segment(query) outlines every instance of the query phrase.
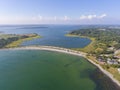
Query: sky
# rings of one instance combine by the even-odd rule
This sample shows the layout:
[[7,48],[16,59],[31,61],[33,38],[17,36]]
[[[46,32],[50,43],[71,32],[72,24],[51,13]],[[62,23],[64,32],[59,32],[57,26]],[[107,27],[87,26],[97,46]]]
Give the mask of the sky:
[[120,24],[120,0],[0,0],[0,24]]

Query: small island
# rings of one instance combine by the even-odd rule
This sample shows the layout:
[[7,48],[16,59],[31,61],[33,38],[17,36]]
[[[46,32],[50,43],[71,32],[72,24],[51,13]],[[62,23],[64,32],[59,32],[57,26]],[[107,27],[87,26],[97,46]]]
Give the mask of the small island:
[[104,69],[111,73],[115,79],[116,78],[120,83],[120,29],[116,28],[104,27],[99,28],[99,27],[97,28],[90,28],[75,30],[72,31],[67,34],[66,35],[66,36],[73,37],[78,37],[89,38],[91,41],[91,43],[87,46],[83,48],[79,48],[73,50],[76,50],[81,51],[86,53],[87,58],[93,61],[98,64]]
[[25,41],[34,39],[42,37],[40,36],[39,35],[35,33],[31,34],[21,34],[23,35],[19,34],[5,34],[1,33],[0,36],[0,48],[12,48],[20,46],[21,43]]

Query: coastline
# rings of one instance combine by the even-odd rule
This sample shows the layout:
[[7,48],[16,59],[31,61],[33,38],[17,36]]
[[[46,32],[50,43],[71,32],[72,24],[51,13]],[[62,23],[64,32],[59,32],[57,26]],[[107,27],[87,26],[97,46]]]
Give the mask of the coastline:
[[[99,52],[103,51],[105,48],[104,46],[106,45],[104,43],[100,43],[96,41],[96,38],[85,36],[70,34],[66,34],[66,36],[73,37],[80,37],[89,38],[91,41],[91,43],[85,47],[83,48],[77,48],[73,49],[76,50],[87,53],[88,54],[87,59],[90,59],[97,64],[101,66],[100,67],[104,68],[102,69],[110,73],[112,76],[113,77],[120,83],[120,73],[118,72],[118,68],[117,68],[110,66],[108,67],[110,68],[107,68],[107,64],[103,64],[96,59],[96,56],[90,54],[94,53],[93,54],[97,53],[100,54]],[[100,47],[103,46],[102,48]],[[97,45],[97,49],[96,47]],[[99,44],[96,44],[97,43]]]
[[73,55],[80,56],[85,58],[91,63],[97,67],[99,67],[97,68],[101,70],[99,71],[101,71],[107,76],[115,83],[120,87],[120,84],[118,80],[114,78],[112,74],[109,72],[103,69],[100,65],[96,63],[92,60],[88,58],[87,58],[86,54],[88,54],[83,52],[70,49],[58,47],[50,46],[25,46],[23,47],[9,48],[0,49],[1,50],[43,50],[52,51],[64,53]]
[[92,41],[85,47],[81,48],[74,48],[74,50],[78,50],[83,52],[88,53],[94,50],[95,48],[94,49],[95,38],[88,37],[84,36],[75,35],[69,34],[64,35],[67,37],[75,37],[86,38]]
[[13,41],[13,42],[5,46],[5,48],[12,48],[19,47],[21,43],[23,43],[25,41],[29,41],[34,39],[41,38],[41,36],[37,35],[38,36],[30,37],[26,38],[17,40],[18,41]]

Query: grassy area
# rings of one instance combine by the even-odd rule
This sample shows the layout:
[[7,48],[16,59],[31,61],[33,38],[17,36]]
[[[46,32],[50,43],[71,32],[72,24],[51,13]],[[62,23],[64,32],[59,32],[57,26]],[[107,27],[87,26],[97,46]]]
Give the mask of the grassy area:
[[117,69],[117,68],[110,67],[110,68],[106,70],[109,71],[113,76],[115,78],[120,82],[120,74]]
[[12,34],[0,34],[0,38],[7,39],[7,38],[16,37],[18,35]]
[[120,74],[117,69],[117,68],[112,67],[109,65],[101,65],[104,69],[112,74],[114,78],[118,80],[120,83]]
[[93,52],[91,51],[95,50],[95,46],[94,48],[95,42],[95,38],[89,38],[91,41],[91,43],[85,47],[83,48],[78,49],[78,50],[88,53]]
[[90,55],[89,55],[87,56],[86,57],[86,58],[91,60],[98,64],[99,64],[99,63],[94,56]]
[[[99,48],[96,48],[95,46],[97,42],[96,42],[95,38],[92,38],[83,36],[68,34],[64,35],[70,37],[78,37],[89,38],[91,41],[91,43],[85,47],[83,48],[78,48],[74,49],[76,50],[88,53],[93,52],[91,51],[101,50],[102,45],[104,47],[105,47],[103,43],[99,43],[96,45],[99,45]],[[88,54],[87,59],[89,59],[95,62],[96,63],[101,65],[101,67],[102,67],[113,75],[115,79],[117,79],[120,83],[120,74],[117,69],[117,68],[112,67],[109,65],[103,65],[98,62],[94,56],[90,55],[89,56]],[[101,47],[100,48],[100,46],[101,46]]]
[[69,34],[65,34],[65,36],[70,37],[79,37],[81,36]]
[[41,38],[41,36],[34,36],[36,37],[31,37],[23,39],[20,39],[9,44],[5,46],[5,48],[9,48],[18,47],[22,42],[27,41],[38,38]]

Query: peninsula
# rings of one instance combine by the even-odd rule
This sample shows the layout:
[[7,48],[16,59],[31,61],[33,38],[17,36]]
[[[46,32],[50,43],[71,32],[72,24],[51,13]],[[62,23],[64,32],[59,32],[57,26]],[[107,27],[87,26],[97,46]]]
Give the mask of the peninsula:
[[21,34],[23,35],[19,34],[5,34],[1,33],[0,36],[0,48],[10,48],[17,47],[24,41],[31,40],[36,38],[40,38],[42,36],[39,36],[39,35],[35,33],[31,34]]
[[99,28],[100,27],[96,28],[88,28],[84,29],[74,30],[68,33],[66,36],[73,37],[78,37],[89,38],[91,41],[91,43],[87,46],[83,48],[77,48],[76,50],[76,48],[73,50],[81,51],[86,53],[86,56],[88,60],[92,61],[100,66],[102,69],[107,71],[112,74],[112,76],[120,82],[120,56],[119,58],[120,52],[119,53],[120,49],[120,30],[119,28],[109,27],[105,27]]

